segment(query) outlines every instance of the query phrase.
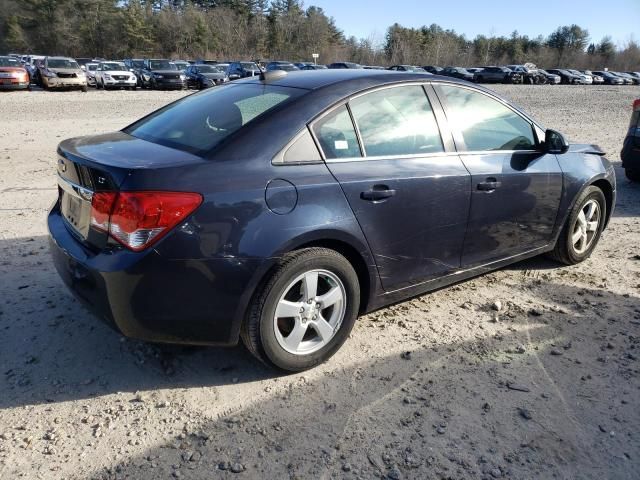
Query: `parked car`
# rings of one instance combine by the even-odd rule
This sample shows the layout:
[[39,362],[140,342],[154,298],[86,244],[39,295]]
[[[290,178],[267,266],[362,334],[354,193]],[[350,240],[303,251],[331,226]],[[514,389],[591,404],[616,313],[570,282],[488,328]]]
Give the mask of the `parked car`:
[[626,138],[625,138],[621,154],[622,166],[624,168],[626,177],[633,182],[640,182],[640,98],[633,102],[631,120]]
[[618,76],[624,79],[626,84],[629,85],[636,85],[640,84],[640,79],[634,76],[624,72],[611,72]]
[[28,73],[31,83],[39,83],[37,63],[39,61],[43,61],[46,56],[38,55],[28,55],[24,64],[24,66]]
[[[301,70],[326,70],[327,68],[327,66],[326,65],[318,64],[308,64],[301,68]],[[366,68],[368,67],[363,67]]]
[[230,80],[224,68],[215,65],[199,64],[188,67],[185,71],[187,82],[187,87],[190,88],[202,89],[222,84]]
[[218,61],[209,59],[210,60],[204,59],[199,59],[195,61],[194,64],[201,64],[214,65],[219,63]]
[[474,74],[468,72],[465,68],[457,67],[447,67],[439,74],[442,75],[447,76],[464,80],[471,81],[471,83],[474,79]]
[[43,61],[38,64],[38,75],[41,86],[45,89],[79,89],[85,92],[88,90],[87,78],[85,73],[74,59],[66,57],[45,57]]
[[293,63],[282,61],[275,61],[273,62],[269,62],[266,67],[266,71],[282,70],[283,71],[293,71],[300,70]]
[[422,66],[423,69],[428,72],[434,74],[441,75],[444,69],[444,68],[437,66]]
[[362,69],[362,66],[356,63],[350,62],[335,62],[328,65],[326,66],[330,69]]
[[137,86],[137,78],[135,74],[128,69],[123,62],[101,62],[94,73],[96,86],[99,89],[125,88],[131,90],[135,90]]
[[139,76],[139,80],[142,88],[161,89],[181,89],[186,88],[186,77],[184,73],[178,70],[176,66],[170,60],[164,59],[145,59],[144,66],[140,71]]
[[551,85],[556,85],[561,83],[561,78],[560,76],[539,68],[538,73],[546,78],[546,82],[544,83]]
[[506,67],[489,66],[482,69],[474,74],[474,81],[480,83],[522,83],[522,75],[515,73]]
[[0,56],[0,90],[10,90],[29,89],[29,75],[26,69],[22,65],[21,61],[17,58],[6,56]]
[[634,77],[635,78],[636,78],[640,79],[640,72],[625,72],[628,74]]
[[584,70],[582,71],[578,71],[584,75],[589,76],[592,78],[592,84],[596,85],[600,85],[604,83],[604,79],[600,76],[593,73],[592,71],[588,70]]
[[[374,70],[383,70],[387,69],[383,66],[375,65],[363,65],[362,67],[363,69]],[[325,67],[326,69],[326,66]]]
[[312,65],[314,65],[313,62],[293,62],[293,63],[298,69],[303,70],[305,66],[306,67]]
[[117,132],[62,141],[58,148],[58,198],[47,219],[53,263],[67,286],[103,320],[129,337],[159,342],[235,345],[241,337],[250,351],[266,363],[291,372],[311,368],[332,356],[347,339],[358,315],[545,252],[564,264],[576,264],[590,256],[610,218],[616,194],[614,169],[594,145],[569,145],[560,133],[542,128],[524,112],[487,89],[455,80],[408,73],[351,70],[298,74],[270,73],[187,96]]
[[387,68],[389,70],[402,72],[423,73],[429,73],[421,67],[414,66],[410,65],[395,65]]
[[521,83],[524,83],[532,85],[536,84],[543,84],[547,82],[547,77],[539,73],[537,66],[531,63],[527,63],[523,65],[507,65],[507,67],[515,73],[521,74]]
[[603,78],[604,84],[611,85],[622,85],[626,82],[621,78],[615,75],[609,71],[594,71],[593,73]]
[[583,81],[583,84],[588,85],[592,85],[593,83],[593,77],[592,75],[588,75],[580,71],[573,69],[567,69],[568,72],[574,74],[574,75],[582,77]]
[[99,65],[98,63],[86,63],[85,66],[84,70],[87,78],[87,82],[89,86],[96,86],[95,73]]
[[564,84],[573,84],[571,85],[585,84],[585,80],[583,75],[577,75],[572,73],[565,69],[547,69],[547,72],[557,75],[561,77],[561,83]]
[[85,70],[85,68],[86,64],[91,62],[94,60],[91,58],[75,58],[76,63],[77,62],[81,69]]
[[172,63],[175,65],[178,70],[183,72],[191,65],[188,61],[180,60],[172,60]]
[[466,70],[471,73],[475,75],[477,73],[483,70],[483,68],[479,67],[467,67]]
[[259,75],[262,71],[258,65],[254,62],[242,61],[236,62],[231,62],[228,69],[228,76],[230,80],[234,80],[240,78],[244,78]]

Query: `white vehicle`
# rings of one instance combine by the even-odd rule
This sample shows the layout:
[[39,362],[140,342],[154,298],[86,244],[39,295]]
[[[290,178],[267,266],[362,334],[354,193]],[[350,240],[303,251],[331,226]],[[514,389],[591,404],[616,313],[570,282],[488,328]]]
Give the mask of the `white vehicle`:
[[568,69],[569,72],[575,75],[581,76],[584,80],[584,84],[587,85],[592,85],[594,82],[593,76],[588,74],[583,73],[577,70],[572,69]]
[[95,72],[95,77],[96,87],[105,89],[112,88],[126,88],[132,90],[136,90],[137,80],[135,74],[128,70],[123,62],[100,62]]
[[85,65],[85,69],[87,80],[88,85],[92,86],[96,86],[96,81],[95,74],[99,65],[98,63],[88,63],[86,64]]

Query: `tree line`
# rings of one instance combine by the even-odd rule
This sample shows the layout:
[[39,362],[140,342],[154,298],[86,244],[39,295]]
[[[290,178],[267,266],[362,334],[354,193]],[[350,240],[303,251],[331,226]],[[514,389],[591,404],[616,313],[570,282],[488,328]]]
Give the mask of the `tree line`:
[[8,52],[68,55],[74,57],[102,57],[107,58],[152,57],[227,59],[269,59],[310,60],[312,53],[319,53],[321,62],[350,61],[370,65],[402,64],[471,66],[475,65],[535,63],[545,67],[564,66],[596,69],[607,67],[616,70],[640,70],[640,48],[634,40],[617,49],[609,36],[596,43],[590,42],[588,31],[576,25],[562,26],[548,36],[530,38],[515,31],[510,36],[480,35],[470,41],[463,35],[435,24],[418,28],[409,28],[396,24],[389,27],[383,39],[349,37],[336,26],[335,20],[320,7],[306,6],[298,0],[0,0],[0,51]]

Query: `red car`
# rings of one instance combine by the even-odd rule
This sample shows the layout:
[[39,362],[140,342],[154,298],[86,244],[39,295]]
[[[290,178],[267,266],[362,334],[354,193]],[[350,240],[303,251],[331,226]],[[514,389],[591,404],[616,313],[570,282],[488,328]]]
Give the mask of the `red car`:
[[5,56],[0,56],[0,90],[4,90],[27,89],[29,86],[29,76],[26,70],[16,58]]

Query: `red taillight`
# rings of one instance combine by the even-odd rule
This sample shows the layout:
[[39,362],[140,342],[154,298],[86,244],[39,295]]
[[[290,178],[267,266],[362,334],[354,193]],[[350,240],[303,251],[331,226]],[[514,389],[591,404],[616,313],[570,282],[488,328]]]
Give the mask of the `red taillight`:
[[116,192],[98,192],[93,194],[92,201],[91,219],[90,220],[91,226],[106,232],[109,230],[109,221],[111,213],[117,194]]
[[640,99],[636,99],[633,104],[633,110],[636,111],[640,111]]
[[182,192],[120,192],[116,193],[97,193],[93,195],[92,206],[91,225],[108,233],[116,240],[131,250],[140,251],[148,247],[182,221],[198,207],[202,201],[202,196],[196,193]]

